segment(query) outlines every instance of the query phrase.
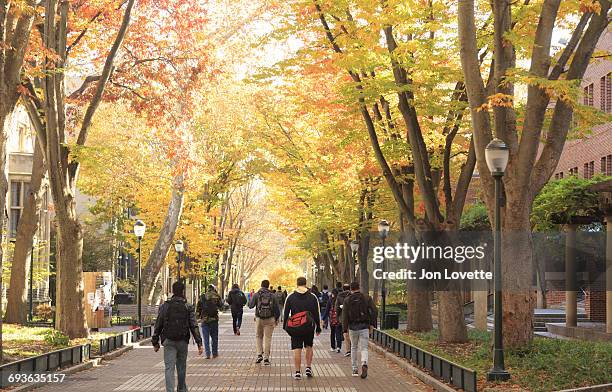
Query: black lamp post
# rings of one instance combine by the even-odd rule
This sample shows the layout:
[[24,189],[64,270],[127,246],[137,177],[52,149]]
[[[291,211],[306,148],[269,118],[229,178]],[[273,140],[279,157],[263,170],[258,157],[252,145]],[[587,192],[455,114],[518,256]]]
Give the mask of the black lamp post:
[[178,239],[175,243],[175,249],[177,253],[177,279],[179,283],[181,280],[180,271],[181,273],[181,265],[182,255],[184,250],[184,246],[183,241],[179,240]]
[[32,247],[31,250],[30,260],[29,281],[29,315],[28,313],[29,321],[32,322],[33,320],[33,291],[34,259],[34,247]]
[[505,381],[510,378],[510,374],[505,368],[504,362],[502,318],[502,304],[501,289],[502,283],[501,270],[501,203],[502,191],[501,193],[502,180],[509,158],[509,151],[507,146],[502,140],[495,138],[487,145],[485,152],[485,157],[487,165],[494,179],[495,190],[494,233],[494,358],[493,367],[488,373],[486,378],[490,381]]
[[353,240],[352,242],[351,240],[350,246],[352,253],[352,262],[350,268],[351,277],[351,281],[355,280],[355,270],[356,258],[359,247],[359,243],[357,240]]
[[[382,308],[381,319],[381,329],[385,329],[386,311],[386,281],[384,278],[384,273],[386,269],[386,258],[383,258],[382,268],[383,276],[381,287]],[[389,223],[385,220],[381,220],[378,225],[379,234],[382,240],[383,252],[384,256],[385,241],[388,235],[390,227]]]
[[141,310],[142,306],[142,293],[141,270],[141,242],[146,230],[146,225],[142,220],[137,220],[134,225],[134,233],[138,240],[138,246],[137,250],[138,256],[137,286],[137,301],[138,323],[139,327],[142,328],[142,314]]
[[322,262],[319,266],[320,279],[319,288],[321,290],[324,283],[324,272],[325,266]]

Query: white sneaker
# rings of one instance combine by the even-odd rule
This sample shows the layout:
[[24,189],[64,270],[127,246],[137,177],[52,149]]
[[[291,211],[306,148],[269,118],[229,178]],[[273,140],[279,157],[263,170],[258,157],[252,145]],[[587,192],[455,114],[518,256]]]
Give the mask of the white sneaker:
[[352,376],[355,377],[359,377],[358,369],[355,367],[353,368],[352,369]]
[[341,351],[340,347],[339,349],[338,347],[336,350],[336,353],[340,353]]
[[337,350],[335,348],[331,348],[330,350],[331,352],[335,352]]

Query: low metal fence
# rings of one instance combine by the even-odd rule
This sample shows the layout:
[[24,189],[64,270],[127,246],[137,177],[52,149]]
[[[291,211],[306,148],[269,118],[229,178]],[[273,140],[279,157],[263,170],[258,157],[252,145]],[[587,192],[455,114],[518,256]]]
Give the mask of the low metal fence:
[[[0,366],[0,387],[4,388],[21,382],[10,381],[10,379],[16,379],[15,375],[23,375],[49,373],[59,369],[83,363],[89,360],[91,352],[91,344],[84,344],[50,352],[37,356],[28,358],[13,362]],[[21,376],[17,379],[23,379]]]
[[99,340],[99,355],[105,354],[132,343],[137,342],[142,339],[151,337],[152,333],[152,325],[147,325],[140,328],[131,329],[122,333],[104,338]]
[[372,340],[379,345],[408,360],[417,366],[428,371],[436,377],[450,384],[467,392],[477,392],[477,372],[473,370],[454,363],[422,349],[400,340],[382,331],[375,329],[371,335]]

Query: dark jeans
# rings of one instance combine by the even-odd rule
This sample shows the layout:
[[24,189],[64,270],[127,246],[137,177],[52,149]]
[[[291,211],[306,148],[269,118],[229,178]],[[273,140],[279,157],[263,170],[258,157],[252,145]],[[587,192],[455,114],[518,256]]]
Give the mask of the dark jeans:
[[334,349],[341,349],[342,347],[343,337],[342,328],[341,324],[336,326],[330,326],[331,348]]
[[186,364],[188,349],[188,343],[185,341],[175,341],[167,339],[163,342],[164,350],[165,376],[166,392],[175,392],[175,383],[174,373],[176,367],[176,371],[178,379],[178,387],[176,391],[181,392],[187,392],[187,386],[185,382],[186,376]]
[[212,340],[212,355],[214,356],[218,355],[218,320],[202,323],[202,336],[204,341],[204,345],[206,357],[211,355],[211,350],[210,345]]
[[233,321],[233,330],[235,334],[240,327],[241,327],[243,315],[243,309],[238,309],[240,310],[231,310],[232,317]]

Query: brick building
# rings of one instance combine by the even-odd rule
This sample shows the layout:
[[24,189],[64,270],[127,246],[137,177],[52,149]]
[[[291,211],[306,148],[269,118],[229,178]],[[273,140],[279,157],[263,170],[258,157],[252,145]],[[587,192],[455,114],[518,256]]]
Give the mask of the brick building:
[[[598,173],[602,173],[606,175],[612,175],[612,123],[606,123],[594,127],[591,134],[581,139],[567,140],[554,176],[555,180],[570,175],[578,175],[585,178],[589,178]],[[612,114],[612,61],[605,58],[595,60],[588,67],[581,85],[583,92],[583,104],[592,106],[607,113]],[[601,38],[597,48],[598,52],[612,52],[612,32],[608,31]]]
[[[585,137],[569,140],[565,144],[564,148],[554,175],[554,179],[559,179],[572,175],[588,178],[600,173],[605,175],[612,176],[612,121],[593,127],[592,132]],[[612,61],[602,55],[612,52],[612,32],[608,31],[601,37],[594,57],[603,57],[594,59],[587,69],[581,85],[583,91],[582,103],[612,115]],[[598,279],[591,277],[589,285],[585,292],[584,305],[585,314],[593,321],[606,321],[606,307],[605,282],[601,273]],[[562,305],[565,301],[565,294],[562,290],[556,291],[548,292],[547,299],[549,305],[558,304]]]

